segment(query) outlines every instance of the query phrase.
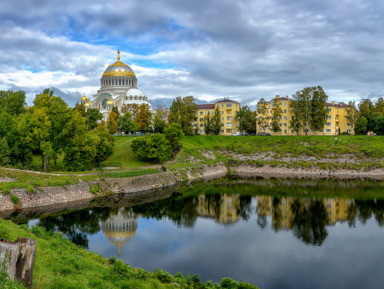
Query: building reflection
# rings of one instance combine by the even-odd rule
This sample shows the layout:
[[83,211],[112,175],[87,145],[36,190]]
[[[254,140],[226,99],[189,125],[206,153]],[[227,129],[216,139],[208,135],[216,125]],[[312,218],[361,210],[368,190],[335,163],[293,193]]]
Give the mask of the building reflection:
[[268,216],[272,218],[272,226],[276,229],[291,229],[296,215],[304,212],[308,213],[309,211],[313,210],[315,202],[321,202],[320,206],[324,208],[326,215],[326,225],[333,225],[339,222],[349,221],[351,209],[355,206],[354,200],[334,198],[319,199],[305,198],[284,197],[262,196],[256,196],[256,204],[257,212],[259,217],[266,217]]
[[216,223],[227,225],[233,224],[239,221],[240,201],[239,195],[235,194],[224,194],[220,195],[216,194],[217,195],[199,195],[196,209],[198,217],[210,218],[214,219]]
[[135,213],[129,208],[113,208],[110,217],[105,221],[102,222],[101,226],[103,233],[110,242],[117,245],[118,249],[118,255],[120,256],[122,244],[123,245],[126,243],[135,235],[137,227],[137,217]]

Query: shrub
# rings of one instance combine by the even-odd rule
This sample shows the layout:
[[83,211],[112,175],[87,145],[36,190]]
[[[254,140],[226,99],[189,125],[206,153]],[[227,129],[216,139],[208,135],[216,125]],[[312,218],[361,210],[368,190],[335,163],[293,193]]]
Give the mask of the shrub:
[[27,187],[26,191],[28,191],[26,192],[31,194],[32,193],[36,193],[36,192],[33,186],[29,184]]
[[18,204],[19,203],[19,199],[16,195],[12,195],[11,198],[12,203],[14,204]]
[[9,189],[5,189],[1,192],[5,195],[9,195],[10,194],[10,190]]
[[172,151],[171,145],[164,135],[158,133],[151,135],[147,134],[144,138],[137,138],[132,141],[131,147],[134,153],[138,155],[139,159],[146,161],[163,162],[169,159],[171,155]]

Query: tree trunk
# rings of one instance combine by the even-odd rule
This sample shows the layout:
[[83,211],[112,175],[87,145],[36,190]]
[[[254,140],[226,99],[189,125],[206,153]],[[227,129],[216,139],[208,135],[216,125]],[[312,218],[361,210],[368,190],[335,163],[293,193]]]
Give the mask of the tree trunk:
[[5,256],[7,256],[7,260],[6,263],[8,270],[7,270],[9,278],[13,280],[17,279],[23,282],[27,288],[32,288],[33,275],[33,271],[36,254],[36,240],[28,238],[23,238],[19,237],[15,242],[0,239],[0,262],[3,261]]
[[43,166],[43,172],[46,172],[47,169],[48,155],[44,155]]

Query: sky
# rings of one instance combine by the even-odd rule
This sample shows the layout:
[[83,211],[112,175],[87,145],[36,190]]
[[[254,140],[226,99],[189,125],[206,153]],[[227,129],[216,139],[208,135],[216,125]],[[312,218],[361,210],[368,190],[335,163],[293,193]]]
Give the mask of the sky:
[[358,101],[364,98],[375,100],[384,95],[384,1],[376,0],[257,0],[188,0],[148,0],[144,1],[116,0],[103,1],[95,0],[1,0],[0,17],[0,90],[22,90],[26,92],[28,104],[32,104],[35,95],[50,87],[72,107],[84,93],[90,98],[100,87],[100,78],[106,67],[116,61],[117,50],[121,50],[121,60],[132,68],[138,80],[138,88],[146,94],[150,102],[168,104],[177,96],[193,96],[201,100],[210,102],[225,97],[239,101],[243,105],[254,106],[262,97],[269,101],[276,95],[291,96],[297,91],[309,86],[322,86],[331,101],[341,102]]

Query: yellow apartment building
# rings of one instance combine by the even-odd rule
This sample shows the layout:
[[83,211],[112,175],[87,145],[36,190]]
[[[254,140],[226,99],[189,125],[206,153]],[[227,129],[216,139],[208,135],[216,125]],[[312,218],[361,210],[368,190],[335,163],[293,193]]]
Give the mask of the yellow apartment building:
[[[346,132],[350,134],[354,134],[351,124],[347,121],[347,104],[342,102],[337,104],[333,101],[330,103],[324,103],[328,111],[326,123],[323,129],[316,131],[308,126],[309,127],[304,127],[299,131],[299,135],[337,135],[341,133]],[[266,102],[266,107],[264,116],[258,112],[257,119],[264,118],[267,124],[264,132],[264,128],[257,123],[256,125],[257,129],[257,133],[263,132],[272,134],[273,135],[297,135],[296,131],[290,128],[290,122],[294,115],[290,106],[291,100],[288,96],[284,97],[281,97],[277,95],[275,99],[279,102],[281,113],[279,127],[280,125],[281,132],[273,132],[271,124],[272,123],[273,107],[273,100]]]
[[196,106],[196,117],[193,123],[193,127],[197,129],[198,134],[202,135],[205,134],[204,129],[204,116],[213,116],[215,109],[218,108],[221,114],[221,131],[220,135],[231,135],[238,132],[238,122],[235,121],[236,112],[240,110],[240,105],[238,102],[228,99],[225,99],[218,101],[213,104],[205,104]]

